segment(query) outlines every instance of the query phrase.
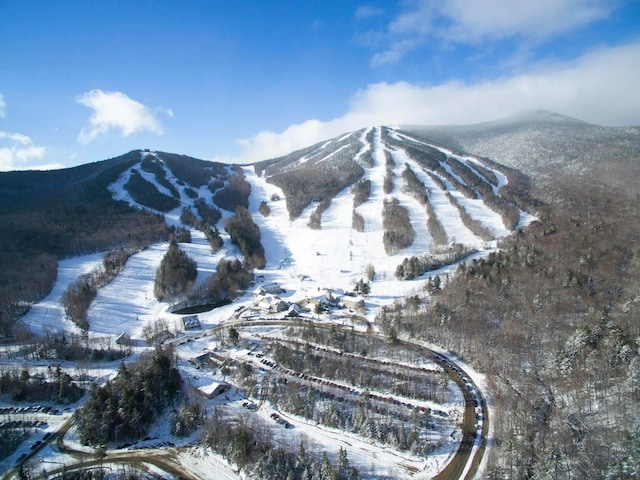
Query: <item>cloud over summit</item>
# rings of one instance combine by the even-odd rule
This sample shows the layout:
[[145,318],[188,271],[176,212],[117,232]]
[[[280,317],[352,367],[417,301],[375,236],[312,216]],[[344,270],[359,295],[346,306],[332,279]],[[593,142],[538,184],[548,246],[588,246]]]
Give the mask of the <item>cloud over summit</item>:
[[640,40],[623,46],[595,49],[577,59],[565,62],[543,62],[532,66],[525,72],[474,83],[454,80],[435,85],[418,85],[407,82],[381,83],[370,84],[352,97],[347,113],[328,121],[312,120],[292,125],[280,133],[265,131],[239,142],[243,152],[240,157],[245,161],[275,157],[346,132],[373,125],[417,124],[428,125],[469,124],[492,120],[519,112],[541,109],[551,110],[596,124],[616,126],[640,124],[640,97],[636,92],[634,72],[640,71]]

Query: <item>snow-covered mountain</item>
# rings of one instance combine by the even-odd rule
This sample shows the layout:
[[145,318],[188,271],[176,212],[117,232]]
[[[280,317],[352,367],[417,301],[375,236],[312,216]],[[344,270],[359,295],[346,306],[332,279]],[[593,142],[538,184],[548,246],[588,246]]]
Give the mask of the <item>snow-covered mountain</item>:
[[[71,337],[114,348],[124,332],[128,348],[139,353],[158,340],[145,334],[152,328],[168,328],[181,372],[194,388],[207,388],[225,379],[222,373],[204,372],[191,360],[220,347],[238,362],[247,362],[268,378],[268,345],[291,334],[291,353],[301,337],[295,330],[267,337],[262,320],[299,315],[301,324],[372,333],[382,333],[383,351],[398,338],[417,338],[464,355],[493,377],[495,409],[509,412],[507,416],[490,414],[489,440],[503,468],[525,464],[533,454],[543,462],[546,457],[522,439],[546,435],[545,445],[560,444],[570,453],[584,435],[583,425],[609,425],[597,439],[620,439],[611,452],[622,452],[629,438],[623,428],[633,412],[637,358],[637,263],[633,248],[638,239],[635,179],[640,168],[640,129],[599,127],[544,111],[468,127],[372,127],[331,139],[285,156],[249,165],[224,165],[162,152],[134,151],[117,158],[58,172],[11,172],[0,175],[0,318],[4,332],[18,316],[16,332],[29,340],[30,333],[53,334],[36,340]],[[206,286],[224,259],[247,259],[247,241],[226,231],[229,224],[240,217],[250,239],[263,247],[264,264],[254,261],[254,281],[227,305],[197,312],[201,327],[191,332],[173,307],[187,297],[156,299],[154,286],[157,269],[169,248],[168,237],[179,238],[179,248],[198,265],[193,290]],[[429,440],[439,447],[424,459],[401,456],[385,446],[350,440],[350,456],[359,467],[383,463],[384,473],[395,478],[399,468],[413,478],[428,478],[440,471],[459,443],[457,410],[467,401],[456,386],[438,404],[424,404],[440,413]],[[62,298],[69,285],[104,268],[103,251],[129,245],[133,254],[113,279],[100,285],[88,308],[86,336],[65,314]],[[300,418],[285,417],[327,449],[343,446],[343,432],[327,432]],[[245,397],[237,394],[221,401],[239,416],[249,411]],[[221,327],[233,325],[244,329],[241,345],[229,346]],[[99,383],[114,375],[120,362],[112,362],[105,371],[102,361],[91,373]],[[275,433],[290,432],[273,419],[274,406],[258,409]],[[581,468],[585,455],[576,460],[567,452],[566,470]],[[594,371],[609,381],[601,386],[590,384]],[[614,461],[591,455],[598,468]],[[149,438],[171,438],[156,429]],[[6,466],[25,456],[17,450]],[[539,463],[539,472],[558,467]],[[600,407],[603,397],[616,407]],[[504,440],[518,438],[516,449]],[[465,272],[448,283],[454,272]],[[536,218],[531,228],[520,228]]]
[[[104,266],[101,254],[77,256],[60,261],[55,287],[43,301],[36,303],[20,321],[33,333],[52,336],[86,333],[85,339],[117,349],[122,338],[137,354],[153,343],[145,331],[165,325],[184,381],[203,391],[228,380],[222,370],[198,368],[197,357],[220,348],[213,328],[238,319],[248,326],[257,324],[250,320],[283,318],[292,310],[303,319],[359,331],[379,331],[376,318],[379,309],[424,286],[427,277],[442,276],[442,282],[459,261],[474,259],[495,249],[500,238],[532,218],[500,195],[515,173],[468,155],[459,155],[388,127],[372,127],[263,164],[239,167],[210,164],[161,152],[135,151],[105,187],[113,200],[163,217],[175,236],[182,239],[178,247],[197,263],[198,274],[193,291],[213,277],[222,259],[245,258],[243,247],[232,241],[227,222],[247,210],[258,228],[266,259],[265,267],[255,270],[255,283],[230,304],[198,312],[196,330],[188,331],[184,315],[173,308],[180,298],[157,299],[153,292],[156,272],[169,248],[169,242],[158,241],[135,252],[115,278],[98,289],[87,312],[87,332],[83,332],[65,315],[62,298],[69,285]],[[374,458],[383,476],[410,478],[422,470],[422,478],[431,478],[447,464],[464,438],[459,424],[466,400],[457,384],[447,382],[439,401],[422,402],[414,414],[432,407],[437,414],[421,439],[434,445],[428,455],[398,454],[393,448],[348,434],[350,459],[364,471]],[[234,415],[243,416],[251,405],[274,433],[288,439],[289,428],[331,451],[342,447],[346,432],[323,429],[299,416],[286,418],[296,425],[284,429],[272,419],[285,417],[287,410],[262,400],[259,409],[238,387],[222,400],[208,399],[207,408],[227,406]],[[230,348],[224,354],[253,367],[261,381],[268,378],[255,351],[266,350],[270,342],[263,332],[243,333],[242,346]],[[395,275],[398,268],[409,257],[422,258],[431,255],[438,265],[408,281]],[[176,440],[167,433],[166,421],[161,421],[138,446]],[[218,478],[226,467],[213,456],[203,478]],[[400,247],[387,239],[401,229],[412,231],[411,241]],[[444,372],[436,363],[420,361],[420,369],[436,377]],[[221,248],[213,249],[206,228],[217,229],[224,243]],[[191,467],[201,456],[193,451],[180,461]],[[347,296],[364,282],[369,286],[366,295]],[[115,374],[116,364],[99,371],[100,379]],[[361,405],[359,391],[347,389],[356,406]],[[291,207],[302,200],[307,203],[293,216]],[[313,308],[314,302],[331,303],[320,312]],[[476,431],[475,410],[471,406],[472,430]],[[392,217],[385,213],[385,205],[393,204]],[[256,294],[260,288],[275,295]],[[280,310],[280,302],[286,303],[290,310]],[[57,463],[67,460],[51,454]],[[302,190],[292,179],[307,185]]]
[[[199,265],[198,285],[212,275],[221,258],[243,258],[243,253],[225,231],[225,220],[233,216],[236,205],[247,209],[257,226],[266,262],[259,278],[281,283],[290,300],[297,300],[316,287],[349,291],[362,281],[370,281],[372,308],[423,286],[426,279],[450,270],[471,255],[480,256],[495,248],[499,239],[532,220],[536,207],[528,201],[526,178],[517,171],[489,160],[485,156],[527,170],[537,180],[559,169],[576,172],[590,167],[588,153],[601,157],[605,150],[611,157],[638,150],[637,130],[599,127],[548,112],[533,113],[466,127],[372,127],[342,135],[279,158],[243,166],[225,165],[162,152],[136,151],[118,158],[58,172],[11,172],[0,177],[0,193],[14,204],[25,204],[40,196],[46,203],[52,190],[57,198],[78,200],[90,210],[86,198],[124,202],[142,211],[159,213],[171,227],[184,226],[184,209],[221,233],[225,247],[213,255],[206,235],[189,224],[193,242],[183,246]],[[137,305],[144,301],[128,299],[132,305],[123,317],[158,316],[163,308],[150,305],[143,312]],[[158,258],[144,260],[150,271],[145,275],[151,283],[165,249],[156,248]],[[81,228],[69,227],[71,238],[82,252]],[[152,297],[148,284],[142,298],[149,302]],[[113,321],[104,333],[122,329]],[[127,225],[120,219],[103,223],[107,225]],[[104,245],[107,237],[102,236],[93,244]],[[124,238],[122,227],[117,242]],[[99,206],[101,212],[113,211]]]
[[[4,227],[0,233],[7,273],[26,250],[36,260],[39,254],[61,258],[108,249],[112,245],[133,241],[147,243],[163,237],[162,217],[173,225],[180,225],[182,208],[189,207],[200,216],[196,203],[219,208],[222,217],[207,219],[224,233],[224,220],[232,215],[237,196],[259,226],[266,252],[267,267],[286,262],[300,262],[301,270],[317,272],[325,270],[349,272],[348,282],[360,277],[368,265],[375,266],[376,282],[392,279],[404,259],[441,251],[452,242],[476,249],[502,237],[530,218],[524,211],[535,214],[538,208],[527,201],[527,179],[511,168],[525,171],[537,185],[558,173],[575,176],[609,160],[632,159],[640,155],[640,128],[613,128],[597,126],[549,112],[535,112],[476,125],[435,127],[409,126],[399,128],[373,127],[342,135],[288,155],[241,167],[251,190],[247,198],[244,184],[237,184],[240,168],[164,152],[133,151],[123,156],[70,169],[47,172],[8,172],[0,174],[0,213]],[[56,273],[36,276],[17,263],[10,283],[0,285],[0,300],[5,306],[4,320],[20,314],[22,301],[30,303],[47,292]],[[160,220],[114,206],[113,202],[122,200],[149,212],[161,212]],[[32,268],[50,265],[39,258]],[[298,251],[314,253],[303,259]],[[386,201],[388,216],[382,216]]]
[[[467,155],[458,155],[447,149],[414,137],[401,130],[385,127],[373,127],[336,138],[278,159],[244,167],[242,171],[250,185],[249,210],[260,229],[269,267],[294,265],[299,274],[324,278],[340,271],[352,283],[362,278],[367,265],[372,264],[381,279],[393,280],[395,270],[405,257],[444,251],[452,242],[474,249],[487,248],[492,242],[506,235],[515,227],[530,220],[532,216],[520,210],[501,191],[513,173],[492,163]],[[179,194],[179,206],[165,215],[177,224],[181,209],[203,198],[209,203],[216,204],[216,196],[202,184],[196,196],[183,193],[196,188],[180,183],[160,154],[144,152],[144,160],[155,157],[166,171],[166,178]],[[115,198],[128,199],[132,204],[140,206],[122,186],[138,168],[133,165],[111,187]],[[410,239],[400,246],[385,244],[385,239],[403,228],[414,231]],[[143,171],[143,176],[163,194],[172,195],[166,187],[157,183],[157,175]],[[395,200],[396,209],[390,218],[382,211]],[[397,213],[406,214],[409,225],[403,225]],[[226,218],[232,213],[222,209]],[[228,170],[229,177],[239,174]],[[222,219],[218,228],[223,229]]]
[[[514,204],[508,186],[519,178],[516,172],[467,154],[459,154],[392,127],[371,127],[318,144],[287,156],[243,167],[212,164],[161,152],[142,151],[107,187],[114,200],[127,202],[133,207],[162,214],[170,226],[191,229],[191,242],[180,246],[197,263],[199,272],[196,287],[214,273],[218,262],[224,258],[243,258],[243,253],[225,231],[225,221],[234,216],[233,208],[247,208],[258,228],[266,259],[265,267],[256,272],[263,283],[277,283],[286,293],[281,295],[287,302],[297,302],[326,289],[348,293],[365,281],[370,289],[366,311],[372,321],[379,307],[392,302],[398,297],[422,287],[427,277],[444,276],[460,262],[483,255],[496,248],[498,240],[534,218]],[[170,302],[159,302],[153,295],[154,274],[168,246],[160,244],[135,255],[117,279],[100,291],[88,314],[92,333],[114,335],[125,331],[139,338],[144,324],[163,316],[171,318]],[[214,253],[204,233],[185,222],[185,211],[220,232],[224,248]],[[44,322],[36,308],[24,319],[34,330],[43,331]],[[72,328],[70,322],[54,321],[51,308],[47,308],[48,328]],[[209,323],[218,323],[216,311]]]
[[[475,249],[485,248],[493,241],[506,235],[517,225],[530,220],[530,216],[513,205],[501,192],[512,172],[469,155],[459,155],[447,149],[416,138],[401,130],[385,127],[373,127],[343,136],[287,156],[243,169],[252,187],[253,213],[263,232],[282,246],[280,258],[293,258],[301,272],[325,277],[332,272],[344,272],[352,283],[362,277],[368,264],[374,265],[378,281],[394,279],[394,272],[405,257],[418,256],[443,250],[453,242]],[[406,227],[415,233],[405,246],[392,247],[384,240]],[[257,212],[260,201],[270,205],[271,214],[264,217]],[[387,216],[383,213],[395,199],[399,208]],[[410,225],[405,226],[400,217],[406,213]]]

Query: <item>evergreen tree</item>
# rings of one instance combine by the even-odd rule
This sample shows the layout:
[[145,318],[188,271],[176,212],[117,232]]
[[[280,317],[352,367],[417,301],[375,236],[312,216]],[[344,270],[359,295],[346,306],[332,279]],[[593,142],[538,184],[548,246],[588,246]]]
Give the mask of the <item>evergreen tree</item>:
[[172,297],[184,292],[192,285],[197,276],[197,264],[182,250],[178,247],[178,243],[173,239],[157,270],[154,291],[156,298],[161,299],[168,297]]
[[237,330],[232,326],[231,325],[228,332],[229,340],[233,346],[237,346],[239,343],[239,334]]

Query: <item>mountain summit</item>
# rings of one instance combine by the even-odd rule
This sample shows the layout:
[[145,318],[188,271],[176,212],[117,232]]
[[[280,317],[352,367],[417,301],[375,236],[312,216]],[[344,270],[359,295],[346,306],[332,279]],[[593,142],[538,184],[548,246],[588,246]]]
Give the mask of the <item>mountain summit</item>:
[[[404,259],[462,249],[477,250],[504,236],[531,217],[516,206],[514,193],[524,187],[523,179],[514,171],[469,155],[457,153],[400,130],[382,126],[360,130],[285,156],[245,168],[246,178],[252,186],[252,200],[269,206],[269,216],[254,215],[262,232],[270,232],[285,247],[282,256],[292,257],[305,272],[344,272],[355,283],[371,263],[382,278],[392,279]],[[252,211],[258,212],[259,204],[255,203]]]
[[518,114],[492,121],[462,126],[440,126],[436,127],[414,126],[404,127],[410,132],[488,158],[505,165],[515,168],[545,183],[551,176],[560,172],[572,175],[581,175],[589,171],[594,162],[601,162],[609,159],[632,158],[640,155],[640,127],[605,127],[588,123],[583,121],[546,110],[538,110]]

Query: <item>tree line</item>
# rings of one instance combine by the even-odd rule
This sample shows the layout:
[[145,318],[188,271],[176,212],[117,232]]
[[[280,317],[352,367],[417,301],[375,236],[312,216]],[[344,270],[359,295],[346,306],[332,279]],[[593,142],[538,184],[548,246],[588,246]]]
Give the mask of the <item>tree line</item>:
[[61,300],[65,313],[66,317],[83,330],[88,330],[89,326],[87,317],[90,306],[97,294],[98,289],[106,285],[110,282],[121,272],[130,256],[138,252],[136,249],[130,249],[120,248],[106,253],[101,264],[90,272],[81,276],[74,282],[69,285],[63,294]]
[[441,245],[445,245],[449,243],[448,237],[445,228],[438,218],[432,204],[429,199],[430,191],[418,177],[407,163],[402,174],[406,189],[426,208],[428,217],[427,223],[427,227],[436,246]]
[[406,207],[402,206],[397,198],[394,197],[390,200],[384,199],[382,214],[383,218],[383,230],[384,228],[383,239],[384,247],[387,254],[391,255],[402,249],[409,247],[414,242],[415,232],[411,224],[409,213]]
[[168,190],[173,198],[180,199],[180,194],[173,184],[167,179],[167,172],[163,166],[161,161],[153,155],[146,155],[142,160],[140,165],[143,171],[153,174],[157,183]]
[[58,259],[118,248],[141,248],[155,241],[166,239],[167,227],[162,216],[134,209],[124,202],[114,200],[107,187],[118,179],[119,175],[140,160],[140,151],[135,151],[113,159],[58,171],[30,172],[3,172],[0,177],[0,233],[0,334],[7,336],[21,333],[14,330],[15,321],[28,310],[29,306],[47,295],[55,282]]
[[251,215],[247,209],[243,207],[237,207],[234,216],[229,218],[225,221],[224,228],[229,234],[233,243],[239,247],[245,259],[245,262],[252,268],[264,268],[266,264],[266,260],[264,248],[261,242],[261,236],[259,228],[254,222]]
[[251,186],[246,180],[240,167],[236,167],[235,171],[235,175],[230,176],[224,187],[216,191],[213,197],[214,203],[219,207],[231,212],[234,212],[239,207],[246,209],[249,207],[249,198],[251,191]]
[[[198,212],[199,216],[195,214],[190,207],[184,207],[181,213],[180,219],[182,223],[189,225],[203,232],[208,240],[210,244],[213,253],[218,252],[222,247],[224,243],[216,224],[221,217],[221,212],[213,207],[206,204],[203,199],[201,203],[200,201],[195,205],[204,205],[205,207],[198,208]],[[207,217],[207,221],[202,219]],[[178,239],[179,243],[182,240]],[[216,221],[210,224],[214,220]]]
[[331,459],[326,452],[315,452],[301,441],[297,449],[277,445],[271,432],[260,424],[263,420],[244,415],[230,419],[221,407],[216,407],[213,414],[205,423],[202,442],[244,471],[252,478],[271,480],[289,479],[294,480],[357,480],[360,476],[358,470],[350,464],[346,451],[341,447],[335,459]]
[[362,179],[355,183],[351,190],[353,197],[352,226],[353,229],[359,232],[365,232],[365,221],[363,216],[356,211],[357,207],[366,202],[369,198],[371,191],[371,180],[367,178],[366,179]]
[[62,360],[75,361],[79,360],[102,361],[110,361],[124,358],[131,353],[130,347],[121,345],[111,345],[111,339],[93,339],[84,334],[80,335],[71,333],[47,334],[41,337],[30,336],[28,341],[24,341],[14,348],[8,349],[2,354],[9,358],[13,356],[21,357],[27,360]]
[[333,145],[334,151],[327,151],[323,149],[312,149],[305,163],[299,165],[294,169],[286,168],[290,163],[296,161],[297,156],[307,151],[298,152],[294,155],[285,157],[266,166],[264,170],[268,177],[268,182],[280,187],[284,191],[289,216],[291,220],[298,218],[305,208],[313,202],[321,202],[331,200],[341,191],[354,183],[362,177],[364,170],[353,158],[358,148],[356,144],[345,146],[349,140],[345,140],[342,144]]
[[138,169],[133,169],[130,174],[129,178],[124,187],[131,196],[134,201],[143,206],[162,212],[167,212],[176,208],[180,205],[179,199],[175,197],[166,195],[159,191],[155,185],[144,178]]
[[394,276],[400,280],[411,280],[421,276],[430,271],[438,269],[455,263],[470,255],[477,250],[467,247],[461,244],[456,244],[419,257],[415,256],[404,258],[401,264],[397,266]]
[[70,404],[81,398],[84,393],[84,389],[77,385],[69,374],[63,371],[59,366],[49,367],[47,374],[29,372],[29,368],[17,369],[3,369],[0,373],[0,395],[8,395],[15,402],[49,402],[61,404]]

